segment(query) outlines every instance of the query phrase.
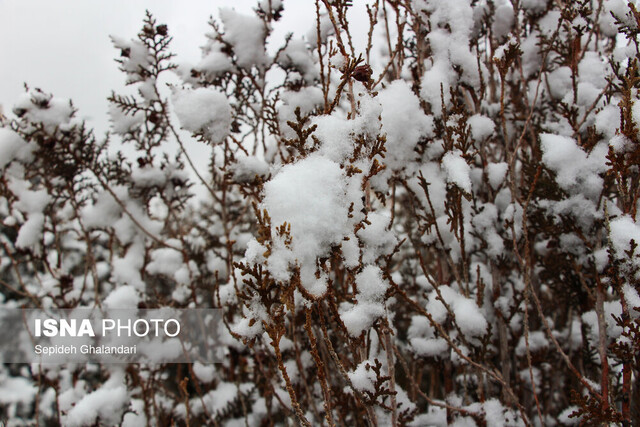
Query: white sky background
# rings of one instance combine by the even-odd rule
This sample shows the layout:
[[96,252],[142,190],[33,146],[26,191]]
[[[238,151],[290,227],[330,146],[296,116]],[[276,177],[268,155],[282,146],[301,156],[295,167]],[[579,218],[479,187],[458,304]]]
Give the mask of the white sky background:
[[[147,9],[153,13],[159,23],[166,23],[173,38],[172,51],[176,54],[175,63],[197,63],[201,56],[200,48],[205,42],[205,33],[210,31],[209,16],[216,17],[219,7],[231,7],[242,13],[251,14],[258,0],[103,0],[0,0],[0,102],[6,115],[24,90],[23,83],[27,83],[30,88],[39,88],[58,97],[71,99],[78,110],[78,117],[86,120],[96,131],[96,136],[100,137],[108,130],[107,99],[113,89],[118,93],[126,93],[124,86],[125,77],[114,60],[120,53],[113,47],[109,38],[111,34],[127,39],[136,37]],[[274,24],[274,32],[271,38],[278,44],[289,31],[300,37],[315,25],[315,5],[313,0],[284,0],[284,16]],[[349,14],[357,47],[364,48],[368,26],[364,0],[356,0]],[[186,146],[198,161],[198,169],[206,171],[208,159],[204,145],[191,140]]]
[[[197,62],[200,58],[200,48],[205,42],[204,34],[210,30],[207,23],[211,15],[217,16],[218,7],[232,7],[249,15],[257,2],[253,0],[216,1],[196,0],[183,1],[169,0],[138,1],[124,0],[0,0],[0,102],[7,113],[22,91],[24,82],[60,97],[73,99],[81,118],[91,118],[98,130],[104,131],[109,124],[104,122],[107,109],[107,97],[113,89],[122,89],[124,77],[118,70],[114,58],[120,54],[112,46],[108,36],[112,34],[125,38],[134,38],[141,27],[146,8],[150,10],[160,23],[166,23],[173,38],[172,49],[177,55],[175,62]],[[277,38],[287,31],[304,32],[315,21],[302,0],[288,1],[286,14],[275,28]],[[309,1],[307,7],[314,3]]]

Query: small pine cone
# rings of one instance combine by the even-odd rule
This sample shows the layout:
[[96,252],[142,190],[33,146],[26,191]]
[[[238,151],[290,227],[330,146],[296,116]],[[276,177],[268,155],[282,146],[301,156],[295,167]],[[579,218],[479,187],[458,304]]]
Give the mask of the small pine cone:
[[166,24],[161,24],[156,27],[156,32],[161,36],[167,36],[168,32],[168,28]]
[[368,65],[362,65],[355,68],[352,74],[352,77],[356,80],[362,82],[367,82],[371,79],[372,71],[371,67]]

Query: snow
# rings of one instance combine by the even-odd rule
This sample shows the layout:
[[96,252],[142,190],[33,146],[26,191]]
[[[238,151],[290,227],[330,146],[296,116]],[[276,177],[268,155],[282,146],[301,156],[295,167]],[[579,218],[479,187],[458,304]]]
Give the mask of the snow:
[[141,70],[149,70],[153,59],[151,54],[142,41],[138,40],[128,40],[112,35],[110,37],[115,48],[126,54],[126,56],[120,56],[120,59],[124,62],[119,66],[128,74],[127,83],[132,83],[140,81],[140,77],[136,74],[141,72]]
[[[540,70],[541,59],[539,51],[539,44],[540,32],[533,30],[530,34],[521,41],[520,47],[522,51],[523,71],[525,77],[531,77],[532,75]],[[559,17],[558,15],[556,18],[556,22]]]
[[319,76],[315,62],[309,51],[305,42],[299,38],[295,40],[291,40],[288,45],[280,54],[278,58],[278,64],[285,69],[295,69],[300,73],[307,84],[312,84]]
[[[603,305],[604,313],[604,318],[606,326],[606,340],[610,343],[618,338],[623,331],[614,318],[614,316],[619,318],[622,314],[622,306],[619,300],[617,301],[605,301]],[[581,317],[583,323],[588,326],[587,338],[594,347],[598,347],[599,337],[599,329],[596,311],[591,309],[590,311],[583,313]]]
[[14,105],[13,112],[25,120],[35,123],[42,123],[44,130],[53,135],[59,129],[69,124],[74,114],[74,110],[69,99],[59,98],[45,93],[38,89],[35,89],[23,94]]
[[414,150],[418,142],[423,138],[433,137],[433,117],[425,115],[422,111],[418,98],[405,81],[399,80],[393,82],[378,94],[378,98],[382,107],[381,117],[383,130],[387,135],[385,164],[393,170],[401,170],[411,161],[415,159],[417,154]]
[[449,353],[449,346],[445,339],[441,338],[436,338],[434,329],[431,325],[426,317],[414,315],[411,319],[411,323],[407,332],[411,350],[418,356],[435,358],[442,357]]
[[542,33],[547,36],[551,36],[556,30],[559,26],[559,24],[562,18],[561,12],[558,10],[551,10],[539,21],[540,27]]
[[263,325],[259,322],[251,322],[252,318],[244,317],[237,320],[231,327],[232,332],[248,339],[250,339],[259,336],[263,331]]
[[132,170],[131,174],[131,178],[135,185],[139,187],[151,187],[155,186],[162,187],[166,183],[167,179],[165,172],[159,169],[149,165],[147,165],[141,168],[136,168]]
[[[159,248],[151,251],[151,260],[146,267],[146,271],[152,274],[163,274],[172,276],[178,271],[180,270],[183,265],[183,254],[176,250],[171,248]],[[174,239],[166,241],[168,245],[180,247],[180,242]]]
[[231,57],[222,51],[224,44],[218,41],[212,41],[209,46],[206,47],[203,57],[195,67],[196,70],[203,73],[210,78],[215,78],[225,73],[233,70],[234,66]]
[[259,5],[260,10],[265,11],[277,11],[282,9],[283,7],[282,0],[260,0]]
[[141,291],[145,289],[145,284],[141,276],[140,271],[144,264],[144,248],[141,242],[137,241],[129,247],[126,253],[123,257],[115,257],[112,262],[112,278],[116,283],[132,285],[137,289]]
[[68,412],[64,419],[64,424],[71,427],[78,426],[93,425],[99,417],[101,423],[111,425],[116,425],[120,423],[125,404],[130,400],[127,391],[126,386],[122,383],[118,385],[113,384],[113,378],[110,378],[102,387],[82,397]]
[[[468,0],[429,0],[422,3],[419,7],[425,11],[424,15],[431,25],[431,30],[427,36],[433,53],[433,66],[426,71],[421,80],[421,97],[431,104],[433,116],[439,117],[442,113],[442,97],[444,97],[444,106],[450,106],[450,87],[457,82],[457,73],[453,70],[453,66],[460,67],[462,74],[459,80],[475,86],[479,81],[478,66],[475,55],[469,50],[469,37],[474,26],[473,10]],[[441,98],[441,86],[443,92]]]
[[624,215],[610,221],[610,235],[609,235],[614,252],[614,256],[620,260],[627,260],[637,270],[640,265],[640,261],[638,261],[638,256],[639,250],[636,249],[634,258],[629,260],[628,252],[631,248],[631,243],[632,239],[637,245],[640,245],[640,226],[629,215]]
[[110,104],[108,112],[112,130],[115,134],[124,135],[137,129],[144,123],[144,113],[140,111],[132,112],[125,114],[116,104]]
[[358,291],[358,300],[381,301],[388,287],[388,283],[382,279],[382,272],[379,267],[372,265],[367,265],[361,272],[356,275],[356,283]]
[[451,427],[477,427],[477,425],[473,418],[469,417],[461,417],[463,416],[456,418],[454,422],[452,424],[451,422]]
[[571,69],[567,66],[561,66],[546,75],[546,77],[551,96],[556,99],[563,99],[572,89]]
[[[453,78],[454,72],[450,65],[445,61],[441,60],[436,60],[432,66],[425,72],[421,82],[421,87],[420,96],[432,106],[432,114],[436,117],[441,117],[443,106],[448,108],[451,99],[450,88],[454,83]],[[444,99],[444,106],[442,100],[442,99]]]
[[526,10],[532,13],[536,14],[541,12],[546,9],[547,4],[546,0],[523,0],[521,3],[521,7]]
[[351,154],[352,148],[350,140],[352,134],[354,133],[355,123],[345,120],[339,112],[334,114],[315,117],[312,123],[317,126],[315,135],[322,143],[319,153],[328,158],[336,162],[342,162]]
[[415,417],[408,425],[410,427],[437,426],[447,426],[447,414],[445,408],[433,405],[429,405],[427,413],[420,414]]
[[120,202],[125,204],[128,214],[123,215],[111,225],[117,238],[123,243],[128,243],[142,238],[139,227],[132,221],[132,217],[148,232],[156,235],[160,233],[164,223],[152,219],[148,216],[138,201],[125,197],[124,199],[120,198]]
[[598,53],[591,51],[586,51],[583,58],[578,65],[578,69],[579,81],[585,83],[589,83],[595,87],[599,91],[603,89],[607,84],[606,78],[610,68],[607,63],[606,64]]
[[361,392],[367,391],[371,393],[375,392],[374,384],[376,380],[376,374],[370,367],[376,365],[373,361],[366,360],[357,365],[355,370],[347,374],[353,385],[355,389]]
[[225,411],[230,404],[239,398],[239,394],[248,394],[255,386],[249,383],[244,383],[237,385],[233,383],[221,382],[215,389],[210,391],[203,396],[201,400],[200,398],[193,399],[192,404],[195,404],[197,409],[199,404],[204,404],[209,414],[216,415]]
[[377,302],[371,302],[363,299],[355,305],[340,314],[340,317],[350,335],[354,337],[359,337],[364,332],[370,329],[375,321],[386,313],[383,305]]
[[483,237],[487,244],[487,255],[493,258],[496,258],[504,254],[504,245],[502,237],[497,233],[498,223],[498,212],[497,207],[493,204],[487,203],[478,205],[478,213],[472,218],[472,223],[476,231]]
[[439,358],[443,358],[449,353],[450,349],[449,345],[445,339],[441,338],[423,338],[415,337],[410,339],[411,348],[413,352],[422,357]]
[[556,181],[561,188],[574,194],[580,192],[589,198],[596,198],[600,193],[603,184],[603,180],[599,175],[607,170],[606,160],[607,150],[606,146],[602,144],[596,146],[591,153],[587,153],[579,147],[574,139],[565,136],[548,134],[541,134],[540,138],[543,155],[542,159],[546,166],[556,173]]
[[509,3],[504,3],[497,7],[494,13],[494,20],[492,26],[492,30],[497,40],[504,39],[510,32],[515,20],[513,6]]
[[130,411],[124,414],[122,423],[122,427],[136,427],[147,424],[147,419],[144,410],[144,401],[140,399],[132,399],[130,403]]
[[603,9],[603,14],[609,15],[613,14],[616,18],[626,25],[633,29],[637,28],[637,24],[634,19],[630,9],[627,2],[623,0],[608,0],[604,2]]
[[[449,217],[445,214],[436,217],[436,223],[439,233],[425,233],[422,238],[423,244],[432,245],[443,246],[445,250],[450,251],[451,258],[456,262],[461,258],[461,250],[460,243],[450,226]],[[463,202],[463,208],[467,213],[464,224],[465,230],[465,249],[468,253],[472,248],[471,243],[473,239],[470,233],[472,229],[470,218],[469,206],[465,199]],[[440,242],[440,237],[442,238],[442,242]]]
[[[474,301],[463,296],[448,286],[442,284],[438,289],[442,298],[450,307],[455,317],[456,322],[464,334],[469,337],[478,337],[484,335],[487,331],[488,323],[481,311]],[[438,297],[438,293],[434,291],[430,294],[429,301],[426,308],[432,315],[435,320],[440,323],[444,322],[448,315],[446,308],[442,302]]]
[[16,242],[16,247],[21,248],[29,248],[35,246],[39,241],[41,239],[45,220],[43,213],[32,213],[24,224],[20,228]]
[[[530,352],[534,353],[549,347],[549,342],[546,335],[544,331],[534,331],[529,333],[528,339]],[[526,342],[525,337],[526,336],[522,335],[515,350],[517,355],[522,356],[526,355]]]
[[488,117],[478,114],[476,114],[468,118],[468,123],[471,129],[471,136],[476,140],[481,141],[487,138],[493,134],[495,127],[494,122]]
[[575,425],[580,425],[582,417],[570,417],[570,415],[580,409],[578,406],[570,406],[561,412],[558,417],[558,421],[564,425],[568,426]]
[[484,335],[487,331],[487,322],[476,304],[473,300],[466,298],[454,298],[452,305],[456,322],[464,334],[471,336],[479,336]]
[[372,212],[367,217],[369,224],[366,224],[364,228],[358,230],[357,235],[363,245],[363,256],[362,258],[364,263],[373,263],[378,257],[390,254],[397,243],[397,239],[392,231],[388,230],[391,219],[386,213]]
[[128,285],[117,287],[117,288],[110,292],[108,296],[104,299],[103,303],[107,308],[114,309],[136,309],[140,300],[140,296],[137,290],[133,287]]
[[442,160],[442,165],[447,175],[447,182],[454,184],[467,193],[471,193],[471,190],[470,167],[462,156],[460,151],[456,150],[451,152],[446,153]]
[[[631,141],[625,136],[620,134],[617,134],[611,138],[609,142],[609,146],[613,149],[615,153],[623,153],[631,151],[633,146]],[[619,119],[619,114],[618,117]]]
[[231,108],[225,94],[216,89],[210,88],[198,88],[193,90],[185,89],[175,91],[172,97],[174,108],[182,127],[187,130],[196,133],[201,132],[206,134],[215,143],[220,143],[228,136],[231,124]]
[[578,195],[569,197],[565,199],[551,204],[550,210],[556,217],[559,222],[562,216],[572,215],[575,219],[578,225],[586,232],[590,230],[595,220],[604,218],[602,210],[597,207],[595,202],[585,198],[583,195],[579,194]]
[[632,319],[636,319],[640,317],[640,313],[632,309],[640,307],[640,296],[636,290],[628,284],[623,284],[623,295],[625,300],[627,304],[630,309],[630,316]]
[[[364,92],[357,92],[356,103],[359,112],[353,120],[346,120],[343,113],[336,111],[330,115],[323,115],[313,118],[312,123],[318,126],[314,134],[321,143],[318,154],[342,164],[353,154],[353,143],[354,137],[359,135],[367,139],[375,140],[379,134],[381,126],[379,118],[382,113],[382,107],[377,99]],[[317,101],[321,102],[320,94],[317,94]]]
[[[323,42],[327,40],[329,36],[335,35],[335,30],[328,14],[325,12],[321,14],[319,19],[320,33],[320,40]],[[309,44],[313,49],[317,48],[318,38],[318,32],[315,23],[306,33],[305,37]]]
[[17,133],[5,128],[0,128],[0,172],[12,161],[16,159],[27,162],[33,159],[32,153],[34,149],[34,144],[25,142]]
[[395,385],[397,408],[399,413],[411,413],[416,412],[417,408],[416,404],[411,401],[406,391],[401,388],[398,384]]
[[215,378],[215,374],[216,370],[214,365],[205,365],[197,361],[193,365],[193,369],[194,373],[198,379],[202,383],[210,383]]
[[[349,210],[350,200],[346,197],[349,185],[345,174],[338,164],[323,157],[312,155],[296,163],[284,166],[274,178],[265,184],[262,207],[268,210],[274,229],[286,222],[291,226],[291,256],[299,261],[301,268],[301,278],[303,286],[315,288],[314,295],[322,295],[326,289],[315,281],[315,257],[326,255],[332,245],[340,244],[343,237],[349,233]],[[277,277],[283,277],[279,269],[286,269],[292,260],[285,249],[272,253],[270,260],[270,271]]]
[[[109,192],[105,191],[98,194],[94,203],[87,206],[82,210],[81,215],[82,220],[85,226],[91,228],[104,227],[112,224],[120,218],[122,211],[121,207]],[[126,189],[123,187],[116,187],[111,189],[117,197],[122,201],[122,197],[126,197]]]
[[[278,116],[281,130],[284,136],[288,138],[296,138],[295,132],[288,124],[289,121],[296,122],[295,110],[299,107],[301,116],[310,114],[314,110],[322,105],[324,100],[322,90],[316,87],[305,87],[297,91],[284,91],[281,95],[282,104],[278,110]],[[326,118],[326,116],[315,117],[311,120]],[[316,137],[320,133],[316,131]]]
[[39,389],[32,382],[25,378],[19,377],[8,377],[2,379],[0,382],[0,402],[4,405],[15,403],[20,403],[26,405],[30,405]]
[[512,410],[505,408],[501,402],[497,399],[493,398],[486,401],[482,405],[487,425],[498,427],[502,427],[516,425],[515,421],[516,417]]
[[[429,162],[420,166],[419,173],[421,173],[428,184],[429,193],[436,215],[440,215],[444,213],[444,204],[447,196],[446,179],[446,172],[442,170],[440,164],[436,162]],[[413,178],[410,182],[413,191],[422,197],[422,201],[427,206],[428,201],[422,196],[423,192],[419,185],[419,182],[417,178]]]
[[230,167],[235,181],[241,183],[249,183],[253,181],[258,177],[265,178],[269,173],[269,165],[261,158],[254,156],[240,156],[236,159],[236,163]]
[[[541,0],[411,0],[412,12],[399,16],[389,7],[390,41],[413,40],[385,71],[392,54],[386,46],[385,12],[380,9],[370,57],[357,40],[368,32],[357,30],[359,1],[347,10],[354,40],[341,33],[348,55],[339,52],[332,23],[321,7],[320,30],[312,28],[306,38],[293,34],[286,46],[277,42],[281,0],[253,0],[254,14],[224,8],[198,59],[177,69],[181,84],[139,75],[151,66],[150,48],[136,40],[113,39],[129,83],[144,109],[132,115],[110,106],[112,153],[123,139],[135,151],[149,135],[145,113],[168,95],[173,121],[184,129],[185,148],[202,140],[213,143],[200,160],[212,162],[203,172],[215,193],[180,204],[191,192],[183,159],[173,160],[173,136],[153,153],[153,161],[141,166],[125,164],[123,178],[104,175],[110,191],[83,175],[73,182],[80,206],[77,210],[65,195],[70,189],[62,178],[49,179],[48,143],[39,136],[66,142],[69,129],[79,122],[69,101],[33,89],[19,99],[13,116],[0,116],[0,220],[6,228],[6,248],[16,259],[23,280],[15,281],[11,257],[0,258],[0,272],[41,300],[43,306],[74,304],[135,309],[141,302],[195,307],[213,302],[226,311],[216,352],[226,358],[239,354],[242,364],[193,364],[193,379],[202,386],[183,400],[157,390],[153,397],[159,412],[193,424],[258,425],[272,416],[279,420],[292,404],[281,374],[262,379],[260,367],[273,367],[273,345],[279,345],[291,381],[298,387],[317,372],[300,317],[310,307],[316,334],[317,309],[332,308],[327,330],[356,390],[374,392],[373,362],[394,363],[379,329],[389,327],[398,356],[424,364],[451,364],[453,391],[438,401],[463,408],[478,419],[431,405],[418,414],[415,390],[408,395],[396,383],[399,423],[406,423],[402,411],[416,412],[413,425],[473,425],[484,416],[487,425],[524,425],[517,412],[502,405],[499,390],[487,389],[483,401],[464,391],[482,380],[451,347],[448,338],[473,360],[485,349],[493,353],[503,339],[498,316],[506,320],[506,341],[515,362],[507,382],[520,381],[530,391],[529,369],[521,363],[525,355],[522,295],[526,286],[514,247],[523,248],[524,218],[528,217],[532,252],[530,270],[547,310],[566,280],[561,267],[565,260],[575,261],[570,270],[588,281],[596,269],[604,286],[607,342],[626,340],[612,316],[622,314],[622,297],[631,307],[640,306],[640,295],[633,285],[640,279],[640,259],[627,253],[640,241],[640,222],[620,191],[637,172],[635,164],[620,183],[607,164],[607,153],[632,159],[635,142],[621,133],[621,98],[613,68],[624,74],[635,54],[633,42],[618,34],[611,12],[628,21],[626,0],[603,0],[599,24],[605,37],[578,36],[571,25],[597,25],[596,10],[588,20],[577,16],[560,28],[558,3]],[[33,406],[35,368],[60,389],[46,388],[38,395],[43,421],[60,411],[64,425],[157,425],[157,411],[147,411],[129,375],[110,365],[0,369],[0,397],[10,417]],[[552,332],[573,355],[597,345],[599,330],[595,310],[570,300],[571,315],[555,318]],[[548,383],[557,351],[538,323],[529,336],[535,382],[548,403]],[[361,52],[382,80],[373,88],[341,75],[346,58]],[[312,424],[322,423],[312,405],[322,412],[322,389],[317,381],[298,399]],[[563,44],[581,41],[578,63],[572,65],[557,52],[541,53],[541,39]],[[504,75],[491,62],[517,43],[523,53]],[[297,122],[297,108],[311,134],[300,151],[286,145],[298,136],[288,123]],[[551,405],[541,424],[568,423],[569,408]],[[378,396],[374,411],[380,425],[390,424],[390,396]],[[523,211],[528,186],[539,165],[543,168],[526,217]],[[165,371],[139,367],[140,381],[171,379]],[[144,350],[158,356],[182,350],[175,340],[169,347],[150,346]],[[500,84],[505,81],[505,127],[511,141],[503,141]],[[321,49],[325,75],[321,86],[316,36],[331,43]],[[392,283],[432,316],[409,309]],[[50,268],[33,270],[23,259],[42,256]],[[312,4],[308,14],[295,17],[303,25],[316,23]],[[330,389],[347,387],[343,377],[330,375]],[[608,268],[613,260],[621,287],[613,287]],[[372,156],[371,147],[385,137],[385,153]],[[254,202],[269,229],[257,229]],[[59,277],[71,274],[72,286],[63,292]],[[235,382],[245,374],[267,387]],[[632,106],[632,120],[640,124],[640,102]],[[385,170],[369,178],[374,158]],[[0,294],[0,301],[15,307],[19,299]],[[560,114],[565,104],[575,111],[575,120]],[[95,264],[83,255],[91,241]],[[243,129],[230,137],[231,122],[235,120]],[[332,108],[337,86],[343,83],[343,93]],[[510,152],[525,125],[530,131]],[[451,197],[462,192],[465,197],[454,207]],[[96,271],[101,289],[94,289],[92,271]],[[531,105],[539,83],[538,105]],[[536,412],[525,398],[525,412]],[[273,325],[285,334],[274,338]],[[274,313],[283,308],[284,316],[275,320]],[[558,382],[571,372],[558,371]]]
[[224,32],[223,39],[232,46],[238,66],[244,68],[250,68],[253,66],[264,66],[267,62],[268,58],[265,52],[265,45],[266,29],[264,24],[261,19],[256,16],[245,15],[228,8],[221,8],[219,11],[220,18],[224,26]]
[[599,26],[603,33],[607,36],[612,38],[618,36],[618,28],[615,22],[615,17],[623,21],[629,11],[626,0],[605,0],[603,3],[603,9],[600,15]]
[[[602,91],[591,83],[582,81],[577,84],[576,92],[577,90],[577,96],[575,102],[575,104],[584,108],[590,108],[597,100]],[[573,102],[574,97],[573,90],[567,93],[563,99],[564,102]],[[603,104],[602,98],[600,104]]]
[[508,169],[508,164],[504,162],[497,163],[489,163],[487,166],[487,176],[490,184],[493,189],[498,189],[503,183],[505,179]]
[[16,241],[16,247],[21,248],[30,248],[38,244],[43,235],[45,220],[44,211],[47,206],[52,200],[46,189],[35,190],[30,190],[27,182],[16,179],[9,179],[8,186],[12,192],[18,196],[19,200],[13,204],[14,208],[19,210],[27,215],[27,220],[20,228]]
[[356,275],[356,285],[358,289],[358,293],[356,296],[356,304],[340,315],[342,321],[351,335],[357,337],[363,332],[369,329],[378,318],[384,316],[385,310],[383,302],[384,295],[389,285],[386,281],[382,279],[382,272],[379,267],[372,265],[367,265],[361,272]]
[[354,268],[359,265],[360,249],[358,243],[355,236],[352,234],[347,236],[348,240],[344,240],[341,244],[341,248],[344,260],[344,263],[347,268]]

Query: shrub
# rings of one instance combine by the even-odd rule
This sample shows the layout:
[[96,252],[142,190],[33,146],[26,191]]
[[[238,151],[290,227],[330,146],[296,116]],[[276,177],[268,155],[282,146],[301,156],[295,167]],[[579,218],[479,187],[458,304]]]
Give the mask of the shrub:
[[[610,423],[627,425],[640,419],[638,376],[640,341],[640,224],[637,217],[640,191],[639,11],[622,0],[578,1],[375,0],[367,8],[370,27],[365,52],[356,51],[348,19],[349,0],[320,0],[315,2],[316,27],[303,38],[289,36],[277,50],[265,47],[284,10],[280,0],[261,1],[251,17],[226,8],[212,22],[200,64],[187,68],[174,65],[169,28],[147,14],[141,32],[132,40],[113,37],[120,68],[137,94],[110,96],[112,134],[98,137],[77,118],[72,103],[38,90],[28,90],[2,122],[0,133],[0,280],[3,305],[68,308],[85,306],[214,307],[225,311],[220,332],[224,362],[214,365],[4,365],[0,381],[2,409],[11,422],[74,425],[283,425],[289,417],[304,425],[549,425]],[[197,171],[184,144],[189,135],[212,149],[209,171]],[[160,82],[166,73],[178,73],[183,83],[168,88]],[[129,144],[136,154],[131,160],[111,148]],[[180,147],[176,156],[164,154],[172,143]],[[196,186],[204,189],[206,197],[193,197]]]

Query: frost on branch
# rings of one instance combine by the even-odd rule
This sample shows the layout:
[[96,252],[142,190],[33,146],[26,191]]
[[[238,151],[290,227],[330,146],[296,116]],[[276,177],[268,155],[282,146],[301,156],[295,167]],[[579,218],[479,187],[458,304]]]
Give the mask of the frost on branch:
[[[634,4],[621,0],[563,2],[438,0],[370,1],[362,17],[351,1],[323,1],[308,5],[311,29],[279,39],[275,30],[286,20],[287,1],[260,0],[251,14],[223,7],[202,40],[202,59],[187,65],[171,52],[171,30],[148,13],[135,38],[112,36],[116,58],[128,89],[109,96],[110,135],[98,137],[79,119],[69,100],[29,88],[7,117],[0,115],[0,303],[10,307],[221,308],[219,364],[124,366],[107,365],[3,366],[0,370],[0,410],[13,424],[68,425],[281,425],[293,418],[301,425],[631,425],[638,422],[640,331],[639,194],[640,134],[639,13]],[[208,168],[198,169],[190,146],[208,150]],[[357,19],[369,25],[369,31],[354,30]]]
[[223,141],[228,136],[231,123],[231,110],[228,102],[226,96],[222,93],[213,89],[199,88],[198,89],[177,91],[173,94],[173,106],[183,128],[194,133],[204,133],[212,141],[217,143]]

